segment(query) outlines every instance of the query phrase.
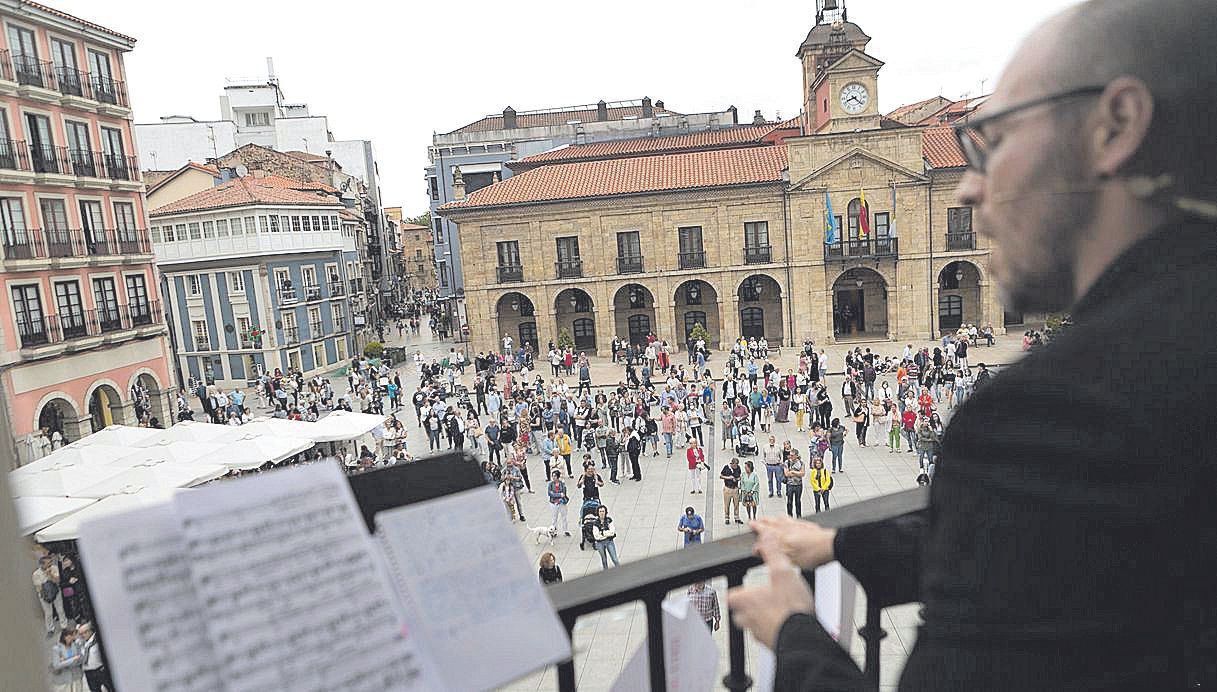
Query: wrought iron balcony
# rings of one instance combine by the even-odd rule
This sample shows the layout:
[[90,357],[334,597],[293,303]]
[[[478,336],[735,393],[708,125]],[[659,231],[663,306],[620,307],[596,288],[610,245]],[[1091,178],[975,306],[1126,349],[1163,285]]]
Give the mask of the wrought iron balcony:
[[57,89],[61,94],[70,95],[86,98],[92,98],[90,79],[87,73],[68,66],[53,66],[53,72],[57,85]]
[[85,231],[81,231],[82,240],[87,254],[91,256],[104,255],[111,255],[115,254],[114,231],[109,229],[93,229]]
[[345,287],[342,281],[338,280],[334,280],[328,283],[330,298],[343,296],[345,293]]
[[524,280],[523,273],[523,269],[522,265],[506,265],[497,267],[498,283],[522,282]]
[[4,258],[7,260],[42,259],[47,257],[47,248],[43,240],[43,233],[37,229],[25,229],[6,232],[3,238]]
[[90,80],[94,99],[100,102],[120,106],[125,108],[129,106],[127,94],[124,82],[107,77],[97,75],[93,75]]
[[24,86],[32,86],[49,89],[55,89],[53,66],[51,62],[39,60],[36,56],[19,55],[13,56],[12,61],[18,84]]
[[46,245],[46,256],[53,258],[64,258],[78,256],[84,256],[86,252],[82,230],[76,229],[45,229],[44,234]]
[[745,264],[764,264],[772,262],[772,249],[770,245],[753,245],[744,247],[744,256]]
[[134,181],[139,181],[139,171],[137,158],[133,156],[125,156],[117,154],[103,154],[102,158],[105,166],[105,176],[111,180]]
[[76,149],[70,149],[68,154],[71,165],[72,173],[77,176],[92,177],[103,177],[104,166],[101,153],[93,151]]
[[0,169],[23,171],[31,171],[30,157],[27,145],[24,141],[16,141],[9,139],[0,139]]
[[679,265],[681,269],[689,269],[704,268],[706,265],[706,254],[704,250],[683,252],[678,253]]
[[159,301],[151,301],[153,302],[131,303],[126,306],[126,310],[129,316],[129,323],[134,327],[150,325],[154,323],[156,316],[161,313]]
[[314,301],[321,300],[322,296],[322,292],[320,286],[316,285],[304,285],[305,301]]
[[61,311],[59,315],[55,316],[58,320],[60,332],[64,339],[82,338],[97,332],[96,322],[87,318],[85,311],[81,309]]
[[287,344],[295,344],[300,342],[298,327],[284,327],[283,330],[285,342]]
[[278,292],[279,303],[282,305],[293,304],[297,302],[297,293],[295,289],[291,287],[281,287]]
[[99,327],[101,333],[107,333],[121,330],[125,328],[129,328],[124,322],[123,317],[118,305],[110,306],[88,311],[89,319],[95,320]]
[[150,254],[152,250],[147,230],[123,230],[121,229],[117,231],[117,242],[119,253],[123,255],[146,254]]
[[35,173],[50,174],[63,174],[68,175],[73,174],[67,148],[47,145],[36,145],[31,147],[32,168]]
[[975,233],[971,232],[957,232],[953,233],[949,232],[946,235],[946,250],[950,251],[971,250],[975,250]]
[[862,239],[845,240],[825,245],[825,260],[844,260],[860,258],[875,258],[894,257],[898,256],[898,237],[872,237]]
[[62,337],[57,320],[50,316],[33,319],[17,315],[17,329],[22,349],[45,345],[61,341]]
[[310,330],[309,332],[312,338],[316,338],[321,336],[324,332],[323,323],[319,322],[310,322],[309,328]]
[[617,268],[619,274],[644,273],[644,259],[642,255],[628,255],[617,257]]
[[558,279],[579,278],[583,276],[583,267],[581,259],[572,259],[559,261],[555,263],[556,275]]

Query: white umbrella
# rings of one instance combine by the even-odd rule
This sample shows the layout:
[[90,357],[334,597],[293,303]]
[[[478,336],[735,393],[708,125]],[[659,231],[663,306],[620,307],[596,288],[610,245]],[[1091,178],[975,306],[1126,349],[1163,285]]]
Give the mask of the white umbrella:
[[339,440],[354,440],[383,426],[388,417],[382,415],[366,414],[358,412],[349,412],[340,410],[333,412],[318,421],[319,423],[331,429],[334,433],[341,436],[332,439]]
[[138,448],[124,457],[112,461],[111,465],[121,467],[130,467],[168,462],[185,464],[194,462],[208,464],[218,463],[214,455],[224,446],[220,444],[178,441],[176,442],[165,442],[154,447]]
[[111,425],[77,442],[87,445],[102,444],[124,447],[132,447],[147,438],[157,434],[162,431],[154,428],[144,428],[119,425]]
[[14,500],[16,510],[22,535],[28,535],[54,523],[96,502],[94,499],[59,497],[21,497]]
[[233,469],[254,469],[266,463],[278,463],[313,446],[313,441],[305,439],[250,434],[220,449],[215,456],[215,460]]
[[149,447],[156,446],[162,443],[180,441],[202,443],[215,442],[223,444],[230,442],[234,437],[232,426],[214,424],[203,422],[183,421],[165,430],[161,430],[136,444],[137,447]]
[[169,501],[176,491],[160,489],[113,495],[97,501],[81,510],[35,533],[35,540],[45,543],[53,541],[72,540],[78,538],[80,525],[94,518],[153,504]]
[[186,464],[166,462],[157,464],[142,465],[126,468],[120,473],[90,487],[77,491],[74,496],[82,498],[104,498],[112,495],[136,493],[145,490],[167,490],[190,487],[225,475],[229,470],[227,466],[215,464]]
[[69,446],[58,449],[49,455],[21,467],[11,472],[10,478],[16,478],[30,475],[53,468],[66,469],[70,467],[74,467],[99,464],[104,465],[131,453],[131,448],[97,445]]
[[330,428],[315,422],[293,421],[281,419],[266,418],[239,426],[241,434],[251,434],[282,437],[292,439],[307,439],[313,442],[325,442],[343,438],[334,436],[334,431]]
[[11,492],[14,497],[66,497],[75,496],[76,492],[97,484],[122,472],[122,467],[103,464],[53,466],[37,472],[25,475],[10,476]]

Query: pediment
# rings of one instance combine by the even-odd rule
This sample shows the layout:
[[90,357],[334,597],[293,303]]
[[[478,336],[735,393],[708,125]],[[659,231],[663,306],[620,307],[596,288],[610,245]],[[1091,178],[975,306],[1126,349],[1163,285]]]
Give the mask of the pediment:
[[825,73],[859,70],[873,70],[882,67],[885,63],[873,57],[858,49],[853,49],[825,68]]
[[839,169],[853,168],[855,161],[864,166],[876,166],[888,173],[888,177],[899,182],[928,182],[928,178],[923,174],[903,166],[860,147],[853,147],[836,158],[823,165],[792,185],[790,191],[797,191],[802,189],[819,187],[817,181]]

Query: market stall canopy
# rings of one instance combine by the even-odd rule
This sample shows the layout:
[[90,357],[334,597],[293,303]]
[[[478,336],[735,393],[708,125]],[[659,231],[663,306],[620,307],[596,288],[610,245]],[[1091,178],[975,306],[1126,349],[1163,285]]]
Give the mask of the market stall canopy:
[[226,444],[239,436],[240,430],[231,426],[192,421],[182,421],[165,430],[158,430],[156,434],[141,441],[135,446],[140,447],[149,447],[156,446],[165,442],[174,442],[178,441],[202,443],[215,442],[221,444]]
[[169,501],[175,492],[190,492],[159,489],[113,495],[99,500],[75,513],[35,533],[35,540],[43,543],[76,539],[79,534],[79,526],[83,523],[95,518],[153,504]]
[[188,464],[194,462],[202,464],[217,464],[216,453],[223,448],[223,444],[208,443],[178,442],[165,442],[152,447],[138,448],[124,456],[109,463],[113,466],[120,467],[148,466],[164,463]]
[[34,473],[22,475],[10,475],[11,492],[14,497],[73,497],[81,490],[91,487],[123,472],[125,468],[103,463],[90,463],[81,465],[53,466]]
[[147,490],[168,490],[191,487],[221,477],[229,472],[229,466],[214,464],[192,463],[188,464],[167,462],[161,464],[133,466],[122,470],[122,472],[88,488],[76,491],[75,497],[101,499],[112,495],[131,494]]
[[61,448],[42,458],[14,470],[9,474],[14,484],[17,478],[29,476],[52,468],[65,469],[87,465],[107,464],[130,454],[133,449],[126,447],[117,447],[106,445],[81,445],[75,444]]
[[21,497],[14,500],[20,528],[22,536],[28,535],[53,524],[97,501],[93,499],[60,497]]
[[344,438],[335,437],[335,432],[327,427],[315,422],[294,421],[282,419],[262,418],[238,427],[242,433],[300,439],[307,439],[315,443],[334,441]]
[[331,439],[336,440],[354,440],[379,428],[383,428],[387,416],[344,411],[338,410],[319,420],[317,424],[328,428],[341,436]]
[[89,446],[100,444],[123,447],[133,447],[143,440],[162,432],[154,428],[145,428],[120,425],[111,425],[86,437],[74,444]]
[[269,435],[249,434],[221,448],[213,458],[215,462],[223,464],[230,469],[244,470],[257,468],[267,463],[278,463],[312,447],[314,443],[310,439],[288,438]]

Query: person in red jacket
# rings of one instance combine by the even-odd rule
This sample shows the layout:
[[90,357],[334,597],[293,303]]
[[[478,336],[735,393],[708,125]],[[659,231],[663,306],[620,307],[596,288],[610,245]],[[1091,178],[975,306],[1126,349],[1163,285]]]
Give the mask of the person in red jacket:
[[909,445],[908,451],[913,452],[916,448],[915,431],[918,415],[913,409],[906,409],[902,415],[901,426],[905,437]]
[[921,394],[918,398],[917,402],[923,416],[928,417],[932,414],[934,401],[932,396],[930,393],[928,388],[923,387]]
[[690,475],[691,487],[691,494],[702,493],[701,477],[703,468],[705,468],[705,453],[695,439],[691,440],[686,453]]

